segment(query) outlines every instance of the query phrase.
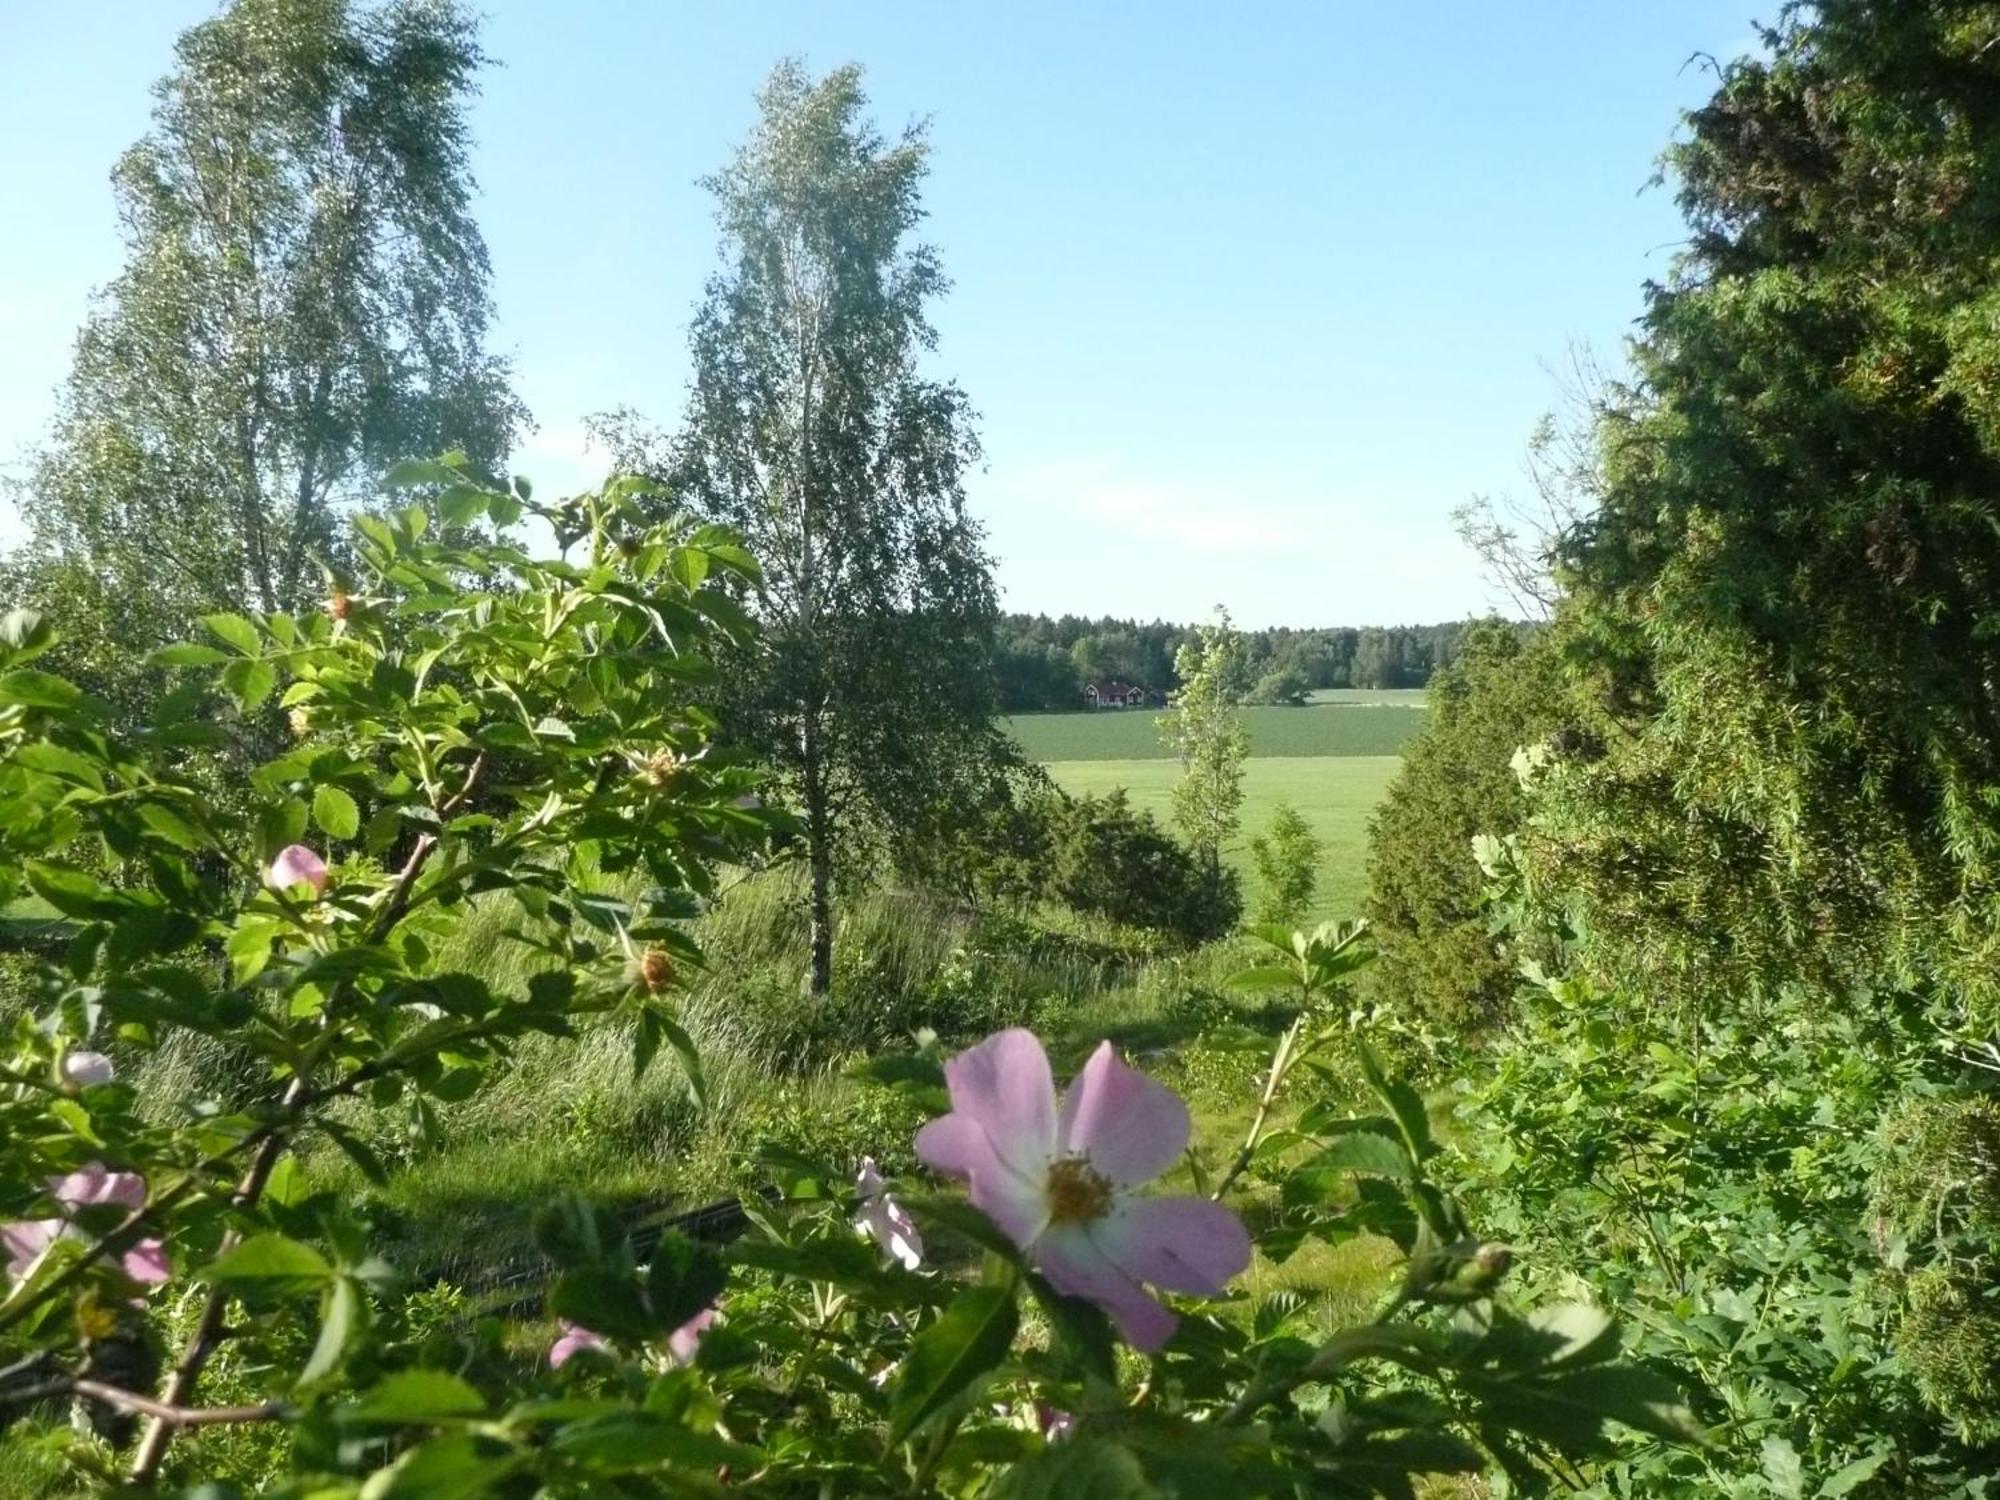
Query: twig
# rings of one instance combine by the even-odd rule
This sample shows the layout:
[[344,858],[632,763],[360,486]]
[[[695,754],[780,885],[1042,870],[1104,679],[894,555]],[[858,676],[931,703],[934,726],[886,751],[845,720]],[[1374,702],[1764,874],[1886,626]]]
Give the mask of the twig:
[[1303,1012],[1281,1037],[1254,1117],[1245,1140],[1225,1174],[1209,1194],[1211,1201],[1220,1201],[1250,1164],[1260,1143],[1279,1089],[1295,1058],[1294,1051],[1306,1018]]
[[289,1405],[280,1402],[224,1407],[196,1408],[174,1406],[104,1382],[79,1377],[55,1380],[9,1392],[0,1397],[6,1404],[20,1404],[66,1396],[80,1397],[151,1417],[156,1422],[178,1427],[255,1423],[276,1419],[289,1413]]
[[[163,1406],[171,1410],[184,1409],[207,1362],[224,1337],[224,1320],[230,1293],[218,1285],[210,1290],[194,1330],[190,1334],[165,1391]],[[368,942],[379,944],[407,908],[415,884],[437,843],[437,835],[427,831],[419,837],[369,930]],[[252,1208],[259,1200],[287,1145],[287,1131],[275,1128],[266,1136],[232,1198],[237,1209]],[[134,1484],[147,1485],[155,1479],[178,1424],[155,1413],[141,1440],[128,1475]],[[485,751],[477,753],[458,791],[435,809],[442,819],[470,796],[486,765]],[[294,1073],[280,1106],[295,1117],[310,1092],[303,1063]],[[338,988],[323,1011],[330,1026],[341,993]],[[241,1239],[234,1231],[224,1240],[225,1251]]]

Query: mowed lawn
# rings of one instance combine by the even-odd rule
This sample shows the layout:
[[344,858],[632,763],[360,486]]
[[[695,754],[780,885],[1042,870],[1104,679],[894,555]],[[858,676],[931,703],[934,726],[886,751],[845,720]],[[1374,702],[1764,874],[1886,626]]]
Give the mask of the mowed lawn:
[[[1397,754],[1312,756],[1255,755],[1246,763],[1242,837],[1228,853],[1244,875],[1245,892],[1254,913],[1257,883],[1248,848],[1248,836],[1263,830],[1277,802],[1288,802],[1303,815],[1323,842],[1319,888],[1312,922],[1358,916],[1366,884],[1365,864],[1367,821],[1402,762]],[[1181,772],[1177,761],[1148,759],[1053,760],[1046,768],[1061,786],[1075,794],[1103,794],[1123,786],[1134,807],[1150,811],[1165,824],[1171,816],[1170,793]],[[1273,710],[1304,715],[1311,710]]]
[[[1249,737],[1252,757],[1372,757],[1397,755],[1408,738],[1422,728],[1425,710],[1417,703],[1362,698],[1297,707],[1246,707],[1239,711]],[[1157,726],[1159,711],[1149,709],[1105,710],[1090,712],[1020,715],[1002,721],[1030,759],[1039,762],[1172,759]]]

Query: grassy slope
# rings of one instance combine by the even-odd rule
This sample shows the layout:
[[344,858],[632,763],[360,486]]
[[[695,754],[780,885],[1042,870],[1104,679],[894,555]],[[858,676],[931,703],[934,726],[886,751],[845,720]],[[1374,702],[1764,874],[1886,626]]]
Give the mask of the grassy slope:
[[[1296,708],[1250,707],[1240,710],[1254,757],[1395,756],[1423,724],[1423,709],[1404,703],[1345,702]],[[1090,713],[1024,715],[1004,722],[1029,759],[1039,762],[1169,759],[1171,753],[1162,741],[1155,712],[1148,710],[1107,710]]]
[[[1357,916],[1365,885],[1366,822],[1402,762],[1396,754],[1366,756],[1253,757],[1246,766],[1243,826],[1247,834],[1263,830],[1277,801],[1287,801],[1307,819],[1324,843],[1320,883],[1313,921]],[[1124,786],[1133,805],[1166,820],[1170,813],[1170,793],[1180,774],[1177,762],[1148,759],[1059,761],[1047,768],[1061,786],[1074,793],[1102,793]],[[1231,852],[1245,876],[1246,894],[1254,904],[1256,892],[1245,839]]]

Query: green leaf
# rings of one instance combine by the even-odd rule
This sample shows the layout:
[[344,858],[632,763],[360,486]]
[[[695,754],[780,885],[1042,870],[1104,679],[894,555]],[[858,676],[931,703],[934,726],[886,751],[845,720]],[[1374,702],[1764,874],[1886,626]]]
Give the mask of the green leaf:
[[552,1289],[548,1305],[557,1316],[604,1335],[642,1341],[668,1330],[648,1314],[641,1287],[632,1272],[587,1264],[566,1272]]
[[312,820],[333,839],[351,839],[359,832],[360,818],[357,804],[349,794],[337,786],[326,784],[314,789],[312,804]]
[[479,1433],[453,1432],[436,1437],[403,1455],[392,1467],[374,1474],[360,1489],[358,1500],[466,1500],[485,1495],[527,1461],[525,1456],[499,1440]]
[[0,703],[61,710],[74,707],[84,699],[81,690],[63,678],[36,669],[18,668],[0,675]]
[[647,1283],[654,1314],[661,1326],[676,1330],[699,1313],[715,1305],[727,1281],[727,1269],[715,1251],[678,1232],[667,1231],[656,1247],[648,1270]]
[[275,668],[268,662],[253,658],[240,658],[230,662],[221,673],[221,686],[247,712],[264,702],[275,689],[277,677]]
[[263,917],[243,917],[226,942],[226,949],[236,982],[245,985],[258,976],[269,963],[273,943],[281,924],[275,919]]
[[1360,1065],[1367,1082],[1395,1118],[1413,1160],[1421,1163],[1434,1153],[1426,1112],[1420,1096],[1404,1081],[1388,1077],[1366,1043],[1362,1042],[1357,1049]]
[[285,1281],[324,1283],[334,1276],[333,1268],[317,1250],[273,1231],[250,1236],[207,1267],[206,1278],[217,1285]]
[[285,797],[259,809],[257,825],[257,850],[260,861],[268,861],[282,849],[301,840],[306,832],[309,812],[306,803],[298,797]]
[[708,1101],[705,1079],[698,1051],[692,1037],[677,1021],[656,1011],[657,1024],[682,1066],[697,1104],[705,1109]]
[[1356,1131],[1341,1137],[1302,1166],[1301,1171],[1329,1171],[1380,1176],[1409,1180],[1415,1176],[1409,1155],[1401,1143],[1370,1131]]
[[962,1292],[938,1320],[915,1338],[891,1397],[891,1442],[900,1442],[1006,1359],[1019,1324],[1014,1288],[976,1286]]
[[379,1186],[387,1184],[388,1172],[380,1157],[368,1143],[346,1127],[328,1118],[321,1117],[319,1124],[326,1135],[354,1164],[371,1183]]
[[150,654],[148,661],[151,665],[170,668],[211,666],[230,660],[229,654],[214,647],[194,642],[182,642],[161,647]]
[[1892,1455],[1892,1450],[1885,1449],[1847,1465],[1837,1471],[1826,1480],[1817,1492],[1821,1500],[1834,1500],[1849,1493],[1874,1475]]
[[1775,1496],[1782,1500],[1798,1500],[1804,1493],[1805,1478],[1800,1458],[1792,1443],[1781,1435],[1766,1436],[1761,1445],[1761,1461],[1763,1473]]
[[485,1401],[478,1391],[463,1379],[446,1371],[427,1369],[409,1369],[390,1374],[362,1395],[358,1403],[339,1412],[343,1421],[393,1424],[438,1422],[479,1416],[485,1412]]
[[992,1500],[1154,1500],[1160,1493],[1148,1483],[1138,1459],[1127,1449],[1100,1439],[1081,1437],[1052,1445],[1002,1474],[989,1493]]
[[340,1276],[332,1284],[323,1303],[320,1332],[314,1348],[299,1377],[299,1384],[308,1385],[330,1374],[337,1366],[361,1320],[362,1302],[354,1280]]
[[251,621],[238,614],[225,612],[203,616],[200,623],[214,636],[243,656],[254,657],[261,654],[262,642],[258,631]]
[[142,822],[159,837],[183,850],[196,851],[207,847],[209,841],[179,810],[164,802],[148,801],[139,806],[138,813]]
[[602,1472],[617,1472],[668,1465],[689,1471],[714,1470],[726,1464],[752,1471],[764,1461],[761,1451],[688,1426],[647,1410],[626,1410],[562,1426],[549,1445],[558,1454]]

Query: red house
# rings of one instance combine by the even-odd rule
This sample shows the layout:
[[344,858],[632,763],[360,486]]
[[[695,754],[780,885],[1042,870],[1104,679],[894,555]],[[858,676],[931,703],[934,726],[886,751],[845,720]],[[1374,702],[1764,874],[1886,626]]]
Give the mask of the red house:
[[1147,690],[1141,687],[1112,680],[1101,683],[1094,682],[1084,685],[1083,696],[1085,705],[1090,708],[1133,708],[1145,706],[1150,696]]

